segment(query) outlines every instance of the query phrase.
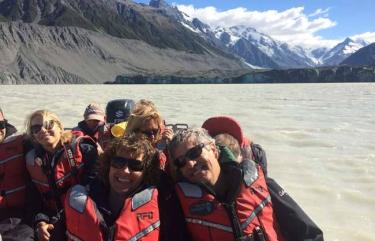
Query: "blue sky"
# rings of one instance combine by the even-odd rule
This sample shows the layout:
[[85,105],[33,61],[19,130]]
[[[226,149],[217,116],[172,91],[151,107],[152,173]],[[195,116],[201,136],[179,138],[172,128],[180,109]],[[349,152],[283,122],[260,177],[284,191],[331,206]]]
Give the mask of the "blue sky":
[[[240,24],[247,25],[280,40],[310,46],[331,46],[341,41],[346,37],[361,38],[371,42],[375,42],[375,0],[219,0],[167,0],[168,4],[173,4],[192,17],[196,17],[212,26],[233,25]],[[135,2],[142,2],[148,4],[149,0],[135,0]]]

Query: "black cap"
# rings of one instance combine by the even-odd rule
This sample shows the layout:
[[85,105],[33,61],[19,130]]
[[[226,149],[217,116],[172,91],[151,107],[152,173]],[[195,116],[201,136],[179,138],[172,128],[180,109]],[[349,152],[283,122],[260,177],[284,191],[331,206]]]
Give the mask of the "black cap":
[[130,99],[117,99],[108,102],[106,107],[106,111],[107,123],[117,123],[125,121],[127,121],[128,118],[135,105],[134,101]]

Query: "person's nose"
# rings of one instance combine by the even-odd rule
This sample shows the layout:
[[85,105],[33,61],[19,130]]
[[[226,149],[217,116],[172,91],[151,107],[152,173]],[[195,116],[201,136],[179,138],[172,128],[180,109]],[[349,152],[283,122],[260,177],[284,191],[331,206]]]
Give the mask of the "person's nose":
[[193,168],[197,162],[196,160],[187,159],[186,161],[186,165],[184,165],[188,168]]
[[127,175],[131,173],[130,169],[129,168],[127,164],[124,168],[121,169],[123,170],[121,170],[123,174],[127,174]]
[[39,132],[42,133],[44,133],[48,131],[48,129],[44,126],[42,126]]

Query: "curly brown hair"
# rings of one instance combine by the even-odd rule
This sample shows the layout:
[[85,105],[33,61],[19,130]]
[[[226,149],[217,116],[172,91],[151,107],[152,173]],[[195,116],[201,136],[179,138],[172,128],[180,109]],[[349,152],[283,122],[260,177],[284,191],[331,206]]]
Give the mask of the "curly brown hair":
[[159,152],[152,144],[145,135],[132,133],[121,138],[116,138],[112,140],[100,158],[97,167],[98,174],[98,178],[102,181],[107,188],[109,188],[109,174],[111,159],[115,157],[120,149],[125,149],[129,152],[131,156],[139,156],[143,155],[144,170],[143,171],[143,183],[150,185],[156,185],[159,179],[160,169]]

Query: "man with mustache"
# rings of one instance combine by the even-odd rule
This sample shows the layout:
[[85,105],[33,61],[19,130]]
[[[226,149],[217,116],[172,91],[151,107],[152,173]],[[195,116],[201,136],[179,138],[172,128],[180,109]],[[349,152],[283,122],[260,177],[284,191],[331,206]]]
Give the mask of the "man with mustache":
[[243,240],[254,241],[265,241],[284,240],[280,233],[279,226],[275,218],[270,195],[262,169],[259,165],[250,160],[243,160],[240,164],[227,147],[215,145],[215,140],[209,135],[205,129],[199,128],[192,129],[190,128],[176,133],[168,147],[171,159],[175,167],[177,182],[176,188],[190,233],[195,241],[213,240],[218,241]]

